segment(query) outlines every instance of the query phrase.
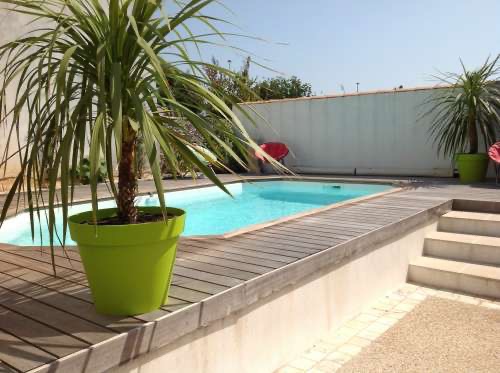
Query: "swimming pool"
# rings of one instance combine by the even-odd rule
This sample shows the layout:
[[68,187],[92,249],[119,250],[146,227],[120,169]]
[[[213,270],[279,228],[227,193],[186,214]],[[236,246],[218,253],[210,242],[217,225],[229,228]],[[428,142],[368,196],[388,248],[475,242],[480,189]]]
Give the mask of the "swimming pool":
[[[267,222],[350,199],[386,191],[393,187],[387,185],[316,182],[288,181],[267,181],[251,183],[238,183],[227,185],[234,198],[230,197],[216,187],[206,187],[165,193],[168,206],[183,208],[187,212],[186,227],[183,236],[212,235],[220,235],[253,225]],[[23,246],[48,245],[48,233],[46,221],[36,224],[36,231],[35,242],[32,241],[28,213],[22,213],[5,221],[0,231],[0,242]],[[159,206],[157,197],[142,196],[137,199],[137,204],[141,206]],[[69,208],[70,214],[91,210],[91,204],[80,204]],[[57,230],[62,235],[62,213],[60,209],[56,212]],[[114,201],[100,201],[99,208],[105,208],[115,207]],[[68,235],[66,243],[70,245],[75,245]],[[42,241],[40,241],[40,230]]]

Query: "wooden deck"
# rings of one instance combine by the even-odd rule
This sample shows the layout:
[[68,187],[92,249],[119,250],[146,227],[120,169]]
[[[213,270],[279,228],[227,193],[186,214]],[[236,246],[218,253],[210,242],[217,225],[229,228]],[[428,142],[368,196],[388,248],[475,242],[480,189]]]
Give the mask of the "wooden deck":
[[[356,202],[230,238],[192,239],[180,239],[169,303],[157,311],[135,317],[121,318],[98,315],[94,310],[91,296],[77,250],[68,250],[69,260],[60,249],[57,256],[58,278],[53,277],[49,255],[38,247],[29,248],[0,244],[0,372],[102,371],[165,345],[184,335],[251,304],[313,273],[322,267],[348,260],[360,250],[402,232],[450,209],[452,198],[476,199],[487,201],[500,201],[500,189],[494,186],[470,187],[440,182],[418,184],[414,188],[364,201]],[[193,181],[167,182],[169,187],[192,187]],[[146,192],[153,189],[152,183],[143,183],[141,191]],[[207,183],[199,180],[194,186]],[[83,189],[79,197],[86,198]]]

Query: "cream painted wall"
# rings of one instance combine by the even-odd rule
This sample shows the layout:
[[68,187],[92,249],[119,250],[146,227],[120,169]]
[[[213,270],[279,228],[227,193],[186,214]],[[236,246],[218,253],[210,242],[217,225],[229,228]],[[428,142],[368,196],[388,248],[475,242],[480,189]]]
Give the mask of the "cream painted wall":
[[320,98],[288,100],[241,105],[243,109],[250,113],[258,125],[256,129],[240,112],[240,117],[253,138],[260,143],[270,141],[280,141],[288,144],[294,154],[287,157],[285,164],[296,172],[340,173],[370,175],[452,176],[452,163],[450,159],[439,157],[429,138],[429,118],[417,120],[423,110],[422,102],[438,90],[429,88]]
[[[30,18],[16,13],[10,12],[2,7],[0,10],[0,45],[3,45],[8,42],[14,40],[21,35],[29,31],[27,24]],[[6,146],[6,138],[8,134],[8,128],[2,123],[0,123],[0,153],[3,157],[4,150]],[[17,157],[8,163],[7,168],[7,173],[5,176],[9,177],[17,175],[19,168],[19,162]],[[15,100],[15,90],[12,85],[6,95],[7,107],[13,107]],[[20,136],[22,140],[26,137],[26,126],[21,126],[20,131]],[[6,61],[0,59],[0,64],[1,68],[5,67]],[[17,147],[11,145],[10,152],[16,151]],[[0,179],[4,177],[3,172],[3,168],[1,168]],[[14,140],[11,144],[16,143]]]
[[146,354],[110,371],[114,373],[148,373],[165,372],[188,373],[198,372],[209,373],[265,373],[274,371],[297,356],[315,343],[331,333],[388,292],[396,290],[406,281],[409,262],[421,256],[425,235],[436,230],[437,224],[435,219],[412,229],[403,236],[370,248],[369,252],[348,262],[326,268],[292,286],[287,287],[247,308],[195,331],[164,347]]

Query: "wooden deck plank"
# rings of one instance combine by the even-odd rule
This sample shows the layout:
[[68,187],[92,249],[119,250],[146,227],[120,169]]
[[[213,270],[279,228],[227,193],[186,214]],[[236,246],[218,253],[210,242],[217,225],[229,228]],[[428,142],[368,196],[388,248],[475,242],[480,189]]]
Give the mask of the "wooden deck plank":
[[12,367],[11,367],[4,362],[3,363],[0,359],[0,373],[17,373],[20,371],[16,369],[15,369]]
[[237,286],[245,281],[238,279],[224,275],[215,274],[193,269],[180,266],[176,264],[174,268],[174,274],[194,279],[201,281],[206,281],[206,282],[227,287]]
[[[24,372],[33,369],[51,361],[54,360],[54,356],[12,335],[0,330],[0,359],[4,364],[5,369],[10,368],[5,363],[19,371]],[[6,372],[11,372],[13,371],[6,370]]]
[[[320,217],[316,216],[306,217],[299,221],[305,223],[324,224],[335,224],[336,227],[341,227],[355,229],[375,229],[381,225],[381,223],[374,222],[370,221],[361,221],[359,215],[354,216],[346,212],[342,214],[334,214],[322,216]],[[356,221],[359,222],[359,225],[353,225]],[[296,223],[300,222],[298,221]]]
[[[242,280],[234,279],[230,277],[213,275],[205,276],[200,276],[207,279],[215,280],[214,284],[218,285],[227,286],[234,286],[242,282]],[[190,277],[196,280],[200,279],[192,276],[198,276],[199,278],[200,273],[203,274],[203,272],[191,270],[187,268],[175,267],[174,272],[174,276],[176,272],[180,276],[179,281],[183,277],[181,276],[188,275],[184,277]],[[74,248],[69,248],[68,253],[72,262],[81,262],[81,259],[78,253]],[[13,248],[8,250],[15,253],[20,250],[19,248]],[[49,249],[45,247],[42,249],[44,253],[48,253]],[[65,260],[67,259],[59,253],[57,256],[63,258],[65,262]],[[82,270],[83,268],[78,263],[77,269]],[[221,288],[220,291],[225,290],[225,288]]]
[[[19,251],[15,254],[3,251],[2,258],[9,257],[9,263],[11,264],[18,260],[24,265],[30,268],[30,266],[44,272],[50,276],[52,275],[52,268],[50,264],[50,259],[45,255],[36,256],[36,259],[31,257],[31,250],[25,250],[23,251]],[[73,280],[81,278],[80,284],[86,286],[87,282],[81,262],[72,261],[71,264],[66,264],[70,262],[65,258],[56,257],[56,261],[58,262],[58,268],[57,273],[59,277],[70,278]],[[151,315],[138,315],[133,318],[138,321],[142,320],[144,322],[151,321]],[[155,316],[159,317],[168,313],[166,311],[158,310],[155,312]],[[133,324],[130,320],[126,320],[125,325]],[[60,265],[64,263],[64,267]]]
[[[345,232],[340,230],[327,232],[319,230],[311,229],[307,227],[301,227],[307,229],[309,237],[316,239],[325,243],[325,249],[333,246],[337,244],[354,238],[364,233],[353,234],[349,232]],[[276,231],[275,234],[281,234],[286,231]]]
[[246,234],[239,236],[230,238],[230,242],[235,242],[265,247],[269,247],[274,248],[281,250],[285,250],[307,255],[314,254],[320,251],[320,245],[315,245],[315,248],[311,248],[306,245],[300,246],[292,244],[288,242],[284,243],[271,238],[253,234]]
[[[194,303],[199,302],[209,297],[213,294],[203,292],[177,286],[171,286],[169,293],[169,296],[185,302]],[[168,307],[168,302],[167,305]]]
[[[367,213],[377,214],[387,216],[397,216],[405,212],[398,208],[394,203],[390,203],[386,202],[387,203],[379,205],[373,204],[371,205],[367,203],[361,204],[345,210],[352,211],[357,211]],[[411,213],[416,213],[415,209],[410,209],[404,208],[404,210],[408,210]],[[381,214],[381,208],[384,208],[384,214]]]
[[210,282],[202,281],[195,279],[178,275],[174,275],[172,279],[172,285],[179,286],[185,288],[196,290],[202,292],[213,295],[228,289],[228,286],[221,285]]
[[332,213],[326,216],[331,218],[332,217],[341,215],[344,216],[353,216],[359,219],[363,218],[368,219],[372,219],[383,218],[389,220],[399,219],[406,216],[413,214],[411,211],[403,210],[397,212],[391,212],[389,211],[382,213],[382,209],[377,209],[359,208],[355,207],[349,210],[345,210],[342,214],[338,213]]
[[391,222],[397,221],[408,216],[404,215],[391,216],[385,215],[380,212],[375,214],[376,213],[366,213],[363,211],[348,211],[341,215],[332,215],[326,218],[325,221],[331,221],[336,218],[343,221],[351,221],[353,222],[358,221],[362,223],[375,224],[385,225]]
[[[337,224],[333,225],[329,225],[321,223],[315,222],[303,222],[292,225],[286,227],[287,230],[294,229],[308,229],[314,232],[323,233],[327,233],[331,234],[335,233],[347,235],[354,237],[379,228],[380,227],[364,228],[354,229],[349,227],[345,227]],[[285,227],[282,228],[285,229]]]
[[183,300],[170,297],[169,297],[167,301],[167,304],[162,307],[162,308],[171,312],[177,311],[193,304],[193,302]]
[[63,333],[59,330],[52,328],[10,310],[0,305],[0,330],[2,330],[32,344],[38,348],[47,352],[57,357],[62,357],[80,350],[90,345],[72,336]]
[[306,220],[294,223],[286,226],[287,229],[294,228],[307,227],[307,228],[320,230],[327,231],[336,231],[349,232],[355,234],[364,233],[362,232],[371,231],[380,227],[380,225],[378,224],[355,225],[355,222],[347,220],[343,220],[342,218],[337,218],[335,219],[316,219]]
[[272,231],[274,233],[282,233],[286,234],[291,233],[295,233],[300,234],[300,232],[310,232],[311,236],[315,238],[320,237],[319,241],[328,243],[332,240],[339,239],[350,239],[371,230],[359,230],[355,233],[346,229],[339,229],[327,228],[323,227],[313,224],[296,224],[298,225],[277,228]]
[[[430,199],[427,197],[421,198],[423,197],[416,198],[411,194],[398,193],[391,196],[392,197],[387,197],[383,200],[389,201],[393,204],[399,206],[424,207],[428,208],[436,205],[446,200],[448,198],[439,197],[441,198],[434,198]],[[373,202],[374,203],[378,202],[375,199]]]
[[227,276],[234,279],[243,281],[251,279],[259,275],[257,273],[251,272],[241,270],[222,266],[215,264],[197,261],[178,256],[175,263],[176,266],[193,270],[203,273]]
[[[226,289],[226,287],[222,287],[218,285],[211,284],[207,284],[201,281],[182,279],[182,278],[178,280],[174,274],[170,291],[170,296],[186,301],[193,302],[197,302],[209,296]],[[83,266],[81,262],[72,260],[72,261],[56,255],[55,260],[59,268],[61,268],[70,273],[74,272],[84,274]],[[20,250],[13,254],[23,258],[40,262],[48,266],[50,263],[50,258],[46,254],[40,255],[30,250]],[[166,314],[167,310],[162,308],[162,309],[154,311],[154,315],[148,314],[135,316],[137,318],[146,321],[151,321]],[[178,286],[178,283],[183,283],[183,286]]]
[[269,260],[277,262],[290,263],[298,259],[297,258],[283,255],[277,254],[261,251],[252,250],[245,247],[241,247],[233,246],[232,243],[224,242],[216,242],[208,240],[198,240],[190,242],[190,246],[199,247],[197,248],[214,250],[226,252],[257,258]]
[[[16,264],[33,270],[44,274],[49,276],[53,276],[52,268],[50,264],[40,261],[3,251],[1,256],[0,261],[11,264]],[[87,286],[87,281],[84,274],[73,270],[69,270],[64,268],[59,268],[57,271],[57,277],[65,279],[66,281],[85,286]]]
[[294,224],[289,224],[275,227],[272,231],[282,231],[299,232],[303,230],[318,229],[316,230],[324,231],[328,228],[327,232],[340,232],[349,234],[353,235],[357,235],[363,232],[375,229],[372,227],[368,228],[364,227],[354,227],[351,222],[344,223],[336,219],[329,220],[328,218],[325,218],[320,221],[314,220],[309,220],[292,223]]
[[3,285],[0,289],[0,303],[3,307],[60,331],[66,334],[71,335],[89,344],[96,344],[117,334],[112,330],[96,324],[74,315],[7,289]]
[[242,248],[243,249],[265,253],[275,254],[279,256],[282,256],[290,258],[300,259],[310,254],[281,248],[274,248],[269,245],[254,241],[252,242],[231,239],[227,239],[227,243],[232,247]]
[[363,207],[368,208],[373,208],[378,209],[383,207],[385,212],[398,213],[402,211],[402,210],[406,211],[410,211],[417,212],[425,210],[427,208],[420,206],[413,206],[409,205],[397,204],[393,201],[377,201],[379,202],[374,202],[368,203]]
[[[30,248],[22,248],[17,250],[8,248],[7,251],[14,255],[46,264],[51,265],[52,261],[51,256],[47,253],[34,250]],[[86,278],[84,274],[83,264],[80,261],[58,255],[55,255],[54,258],[56,265],[58,269],[70,270],[83,275],[86,284]]]
[[[176,289],[178,284],[181,288],[186,288],[194,291],[187,295],[188,299],[202,299],[206,297],[205,294],[215,294],[225,290],[229,287],[223,285],[206,282],[191,278],[182,276],[183,275],[178,276],[174,274],[172,281],[172,288],[174,291],[170,294],[182,294],[186,297],[186,289]],[[57,254],[56,261],[60,267],[70,269],[69,267],[75,271],[84,272],[78,252],[74,248],[67,251],[71,259],[69,260],[61,253]],[[40,255],[36,251],[34,255],[32,250],[21,249],[21,250],[14,248],[11,252],[16,252],[20,255],[29,257],[49,263],[50,259],[46,254]],[[153,321],[157,318],[166,314],[162,310],[158,310],[153,313],[137,316],[144,321]],[[127,327],[134,324],[129,322],[123,326]],[[199,295],[192,296],[198,292],[203,293],[203,295],[197,294]],[[169,310],[169,308],[162,307],[163,310]]]
[[[313,231],[303,227],[301,231],[294,232],[282,231],[272,231],[266,232],[266,236],[274,238],[281,237],[284,239],[291,241],[296,240],[300,242],[311,242],[314,240],[321,244],[321,250],[324,250],[333,246],[351,239],[356,236],[348,234],[334,233],[328,237],[324,237],[324,236]],[[307,240],[302,238],[306,235]]]
[[[44,277],[38,277],[32,278],[24,275],[18,276],[11,270],[7,270],[0,262],[0,287],[13,291],[44,303],[48,305],[79,316],[97,324],[121,333],[143,324],[138,319],[107,316],[96,313],[94,305],[91,300],[83,299],[72,294],[58,291],[44,286]],[[40,284],[36,281],[41,279]]]
[[284,264],[279,262],[265,259],[261,259],[243,255],[230,253],[231,252],[223,252],[215,250],[197,247],[197,246],[188,245],[184,245],[178,249],[183,253],[186,253],[200,255],[214,258],[227,260],[240,267],[243,269],[243,267],[256,269],[260,271],[267,271],[281,267]]
[[383,216],[387,218],[397,218],[397,214],[381,214],[380,208],[378,212],[372,210],[368,210],[363,208],[359,206],[355,206],[348,209],[340,209],[337,211],[333,210],[325,212],[325,214],[318,215],[314,215],[311,217],[328,218],[326,219],[339,218],[344,216],[348,217],[353,216],[358,217],[362,216],[366,218],[380,217]]
[[80,317],[85,320],[92,322],[109,329],[118,332],[125,332],[142,324],[143,322],[133,318],[114,317],[98,314],[95,310],[93,303],[89,302],[48,289],[31,282],[28,282],[18,278],[7,278],[5,274],[0,273],[1,287],[18,293],[39,301],[47,305],[51,306]]
[[236,261],[223,258],[210,256],[184,251],[178,251],[178,255],[181,259],[184,258],[203,263],[212,264],[222,267],[239,270],[252,273],[256,275],[263,274],[268,272],[272,269],[266,267],[258,266],[252,264],[244,263]]
[[327,226],[333,229],[334,228],[343,229],[354,232],[377,229],[383,225],[382,223],[374,223],[360,222],[359,217],[355,218],[351,217],[348,215],[340,215],[336,216],[326,216],[321,218],[317,217],[307,217],[289,225],[292,226],[298,224],[322,227],[323,226]]
[[296,247],[297,249],[302,248],[311,249],[316,251],[316,252],[320,251],[324,249],[325,245],[321,243],[314,243],[287,239],[284,238],[277,241],[275,235],[269,235],[262,231],[256,231],[258,232],[246,233],[244,238],[251,240],[266,240],[270,242],[280,243],[284,245],[283,247]]
[[324,238],[315,235],[311,235],[311,231],[306,228],[300,230],[294,231],[287,231],[277,228],[272,230],[270,229],[259,233],[268,237],[272,237],[276,238],[278,235],[282,239],[291,241],[299,243],[317,243],[321,245],[321,249],[327,248],[345,239],[353,236],[349,236],[343,235],[346,237],[339,237],[337,240],[333,238]]
[[36,284],[49,290],[62,293],[90,303],[92,303],[92,298],[89,287],[67,281],[63,279],[32,270],[25,267],[18,266],[11,263],[0,261],[0,272],[25,281],[32,284]]

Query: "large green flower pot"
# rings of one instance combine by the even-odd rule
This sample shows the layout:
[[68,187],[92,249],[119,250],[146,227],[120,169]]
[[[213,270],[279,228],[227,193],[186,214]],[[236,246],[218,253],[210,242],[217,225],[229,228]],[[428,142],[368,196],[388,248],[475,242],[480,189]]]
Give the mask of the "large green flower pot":
[[[116,225],[98,226],[82,223],[91,220],[91,211],[69,217],[69,227],[71,236],[78,246],[97,312],[105,314],[129,316],[150,312],[165,304],[168,294],[176,252],[177,241],[184,229],[185,212],[179,209],[169,208],[167,213],[174,216],[166,221],[129,225]],[[116,209],[104,209],[98,211],[98,217],[108,217],[116,214]],[[159,207],[140,207],[140,211],[160,213]]]
[[461,153],[456,155],[456,161],[459,174],[460,181],[463,183],[472,183],[477,182],[484,181],[487,171],[489,160],[488,156],[482,153],[476,154],[469,154]]

